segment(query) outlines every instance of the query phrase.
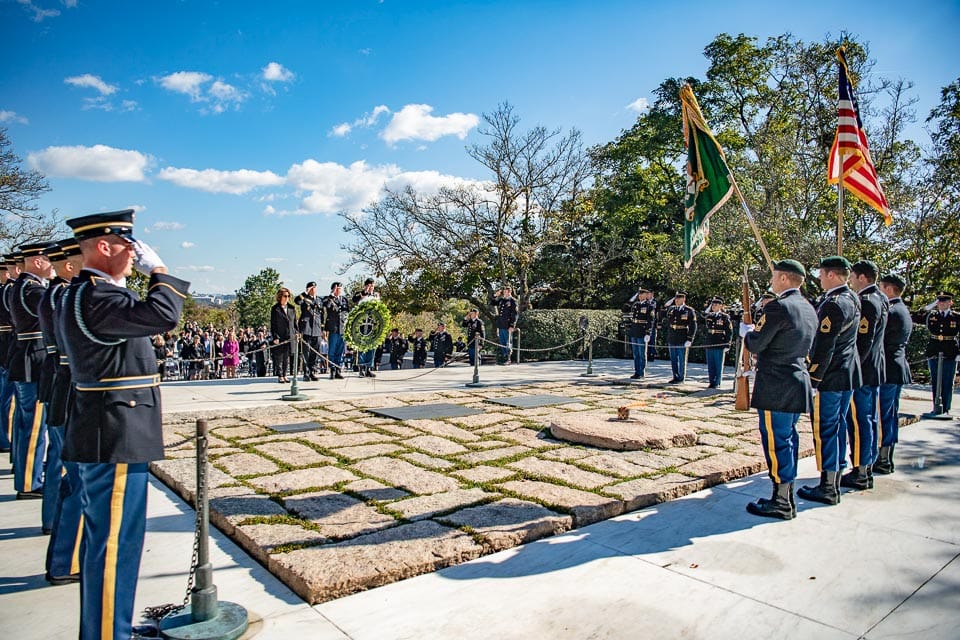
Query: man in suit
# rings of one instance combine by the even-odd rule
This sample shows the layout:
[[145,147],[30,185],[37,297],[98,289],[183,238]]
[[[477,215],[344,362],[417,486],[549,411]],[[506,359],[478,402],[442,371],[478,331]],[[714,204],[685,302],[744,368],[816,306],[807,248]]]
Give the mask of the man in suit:
[[757,355],[756,376],[751,405],[758,410],[762,446],[773,485],[773,497],[748,504],[747,511],[754,515],[789,520],[796,516],[793,488],[797,470],[799,439],[796,427],[800,414],[810,411],[812,404],[812,388],[805,362],[813,340],[817,324],[816,315],[799,291],[806,274],[804,267],[794,259],[775,262],[770,286],[777,298],[767,303],[761,320],[755,325],[741,324],[740,333],[748,350]]
[[933,394],[933,415],[949,414],[951,410],[954,378],[956,374],[958,349],[958,334],[960,334],[960,314],[952,311],[953,295],[942,291],[937,297],[936,308],[929,312],[926,319],[926,325],[930,333],[926,350]]
[[687,351],[691,345],[697,331],[696,315],[692,308],[685,305],[686,296],[685,292],[679,291],[674,296],[673,305],[668,306],[664,311],[665,318],[664,322],[666,339],[669,352],[673,377],[668,383],[678,383],[684,381],[686,369]]
[[818,468],[821,472],[820,483],[815,486],[804,486],[796,493],[801,498],[833,506],[840,502],[839,473],[843,457],[840,447],[841,432],[845,427],[845,416],[850,403],[853,390],[861,385],[860,363],[856,345],[860,316],[860,299],[847,285],[851,265],[847,259],[840,256],[831,256],[820,261],[819,279],[824,293],[816,312],[818,327],[809,356],[809,372],[813,387],[817,390],[811,415],[815,451]]
[[911,383],[912,377],[905,351],[912,332],[913,324],[909,311],[901,297],[906,285],[905,281],[896,274],[887,274],[879,279],[879,287],[888,300],[889,308],[886,327],[883,336],[886,377],[885,381],[879,388],[880,435],[878,457],[873,466],[873,473],[880,475],[892,474],[895,470],[894,457],[895,445],[898,441],[899,419],[899,404],[902,385]]
[[[68,220],[83,253],[83,268],[64,294],[57,315],[76,393],[66,433],[63,460],[78,462],[84,523],[80,583],[80,639],[131,638],[136,587],[146,524],[148,462],[164,458],[158,371],[150,336],[176,328],[190,284],[169,274],[156,252],[133,237],[133,210],[88,215]],[[149,277],[147,298],[143,300],[124,285],[134,266]]]
[[[857,350],[861,368],[862,384],[853,390],[852,400],[846,414],[846,431],[850,444],[851,471],[841,477],[841,486],[859,490],[873,488],[872,465],[875,460],[879,430],[878,398],[880,385],[885,382],[886,372],[883,342],[889,307],[887,299],[876,286],[878,267],[873,261],[861,260],[851,266],[850,285],[860,299],[861,313],[857,334]],[[841,453],[846,454],[846,438],[841,437]]]

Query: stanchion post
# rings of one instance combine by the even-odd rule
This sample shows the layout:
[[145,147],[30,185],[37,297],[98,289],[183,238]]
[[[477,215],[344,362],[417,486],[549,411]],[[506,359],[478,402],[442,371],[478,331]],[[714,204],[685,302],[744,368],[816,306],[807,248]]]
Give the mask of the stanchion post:
[[484,386],[480,381],[479,374],[479,368],[481,356],[480,350],[481,348],[481,337],[478,332],[474,337],[474,369],[472,382],[466,384],[465,386],[472,387]]
[[587,371],[580,376],[583,377],[594,377],[598,375],[593,372],[592,364],[593,344],[595,336],[589,335],[588,348],[588,360]]
[[298,372],[300,364],[299,359],[299,350],[300,336],[295,334],[293,341],[293,367],[290,394],[282,396],[282,400],[287,401],[300,401],[308,399],[308,396],[300,393],[298,386]]
[[517,348],[517,364],[520,364],[521,360],[520,335],[520,331],[518,327],[514,328],[514,332],[517,336],[516,340]]
[[942,388],[944,356],[942,350],[937,357],[937,378],[935,382],[935,394],[933,412],[936,416],[942,414],[944,409],[943,398],[943,388]]

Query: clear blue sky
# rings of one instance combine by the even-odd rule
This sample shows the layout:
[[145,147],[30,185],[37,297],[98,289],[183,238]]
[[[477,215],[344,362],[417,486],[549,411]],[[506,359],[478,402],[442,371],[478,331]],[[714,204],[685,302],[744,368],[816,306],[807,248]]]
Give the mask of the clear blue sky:
[[[487,177],[464,153],[464,146],[478,141],[476,119],[505,100],[512,103],[525,124],[580,129],[588,145],[610,141],[638,115],[628,106],[646,98],[667,77],[704,75],[703,48],[721,31],[765,37],[789,32],[806,41],[849,30],[870,44],[878,75],[914,80],[920,120],[938,103],[940,88],[959,77],[960,2],[753,2],[535,1],[433,2],[358,0],[333,2],[0,0],[0,125],[5,126],[19,156],[47,175],[53,190],[39,201],[42,210],[58,209],[66,217],[127,207],[137,208],[138,235],[157,248],[174,273],[191,281],[196,292],[233,292],[248,275],[272,265],[295,291],[314,278],[325,292],[343,260],[340,210],[358,210],[386,184],[430,188],[448,179]],[[912,130],[920,143],[928,142],[919,124]]]

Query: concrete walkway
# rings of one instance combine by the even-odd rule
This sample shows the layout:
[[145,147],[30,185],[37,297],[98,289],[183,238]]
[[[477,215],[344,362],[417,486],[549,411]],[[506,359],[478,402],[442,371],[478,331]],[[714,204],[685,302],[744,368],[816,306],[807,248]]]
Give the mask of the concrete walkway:
[[[759,475],[430,574],[312,607],[308,606],[218,531],[212,532],[211,551],[220,598],[245,605],[253,623],[246,637],[339,639],[590,638],[749,638],[773,635],[790,638],[957,638],[960,633],[960,421],[929,419],[903,430],[897,452],[898,473],[878,479],[874,491],[847,494],[835,508],[799,502],[799,517],[791,522],[765,521],[746,514],[744,503],[770,492],[767,479]],[[0,474],[0,617],[6,637],[26,640],[75,637],[79,603],[77,586],[49,587],[41,577],[46,540],[39,532],[39,501],[15,501],[9,472]],[[151,484],[148,528],[136,608],[181,600],[189,562],[194,516],[190,508],[155,481]],[[279,401],[279,384],[261,381],[164,385],[165,410],[227,408],[237,402],[245,408]],[[319,400],[320,394],[407,392],[418,389],[413,381],[391,384],[385,379],[415,372],[388,372],[376,380],[308,383],[306,390]],[[489,368],[520,380],[568,378],[584,370],[581,362]],[[921,414],[929,408],[929,396],[918,387],[909,391],[902,410]],[[473,374],[465,368],[452,368],[429,384],[458,387]],[[602,373],[622,374],[630,363],[608,360],[597,365]],[[817,476],[812,458],[800,462],[801,479]],[[692,366],[693,379],[703,374]]]

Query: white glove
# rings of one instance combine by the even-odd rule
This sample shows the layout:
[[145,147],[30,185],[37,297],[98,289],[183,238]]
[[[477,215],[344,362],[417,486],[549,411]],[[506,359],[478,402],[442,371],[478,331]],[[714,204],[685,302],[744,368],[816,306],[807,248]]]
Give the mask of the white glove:
[[688,340],[684,344],[685,347],[690,347],[692,344],[692,342]]
[[154,269],[166,266],[155,250],[141,240],[137,240],[133,244],[134,251],[136,255],[136,259],[134,263],[136,270],[148,277]]
[[754,325],[752,324],[741,323],[739,327],[739,336],[742,338],[746,336],[750,332],[754,330]]
[[755,372],[753,369],[749,369],[743,373],[743,376],[748,378],[752,380],[755,376]]
[[[649,335],[645,335],[644,337],[643,335],[643,342],[645,343],[649,343],[650,339],[650,337]],[[958,361],[960,361],[960,357],[958,357]]]

